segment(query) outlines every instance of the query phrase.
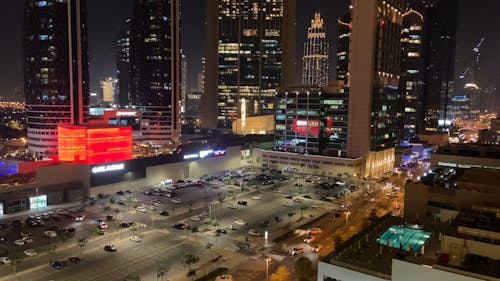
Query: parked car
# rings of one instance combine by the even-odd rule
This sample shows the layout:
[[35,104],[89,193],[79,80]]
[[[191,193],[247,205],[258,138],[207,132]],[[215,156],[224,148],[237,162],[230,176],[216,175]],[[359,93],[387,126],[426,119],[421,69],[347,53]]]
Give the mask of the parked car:
[[308,230],[308,233],[315,234],[321,234],[322,232],[321,228],[319,228],[315,227],[317,228],[312,228]]
[[9,257],[0,257],[0,264],[10,264],[11,262],[11,261]]
[[55,231],[49,230],[44,232],[44,236],[51,238],[55,238],[57,237],[57,233]]
[[274,217],[274,220],[277,222],[282,222],[283,219],[280,217],[276,217],[278,216]]
[[248,232],[249,235],[256,236],[260,236],[260,233],[257,231],[253,229],[250,229]]
[[35,250],[31,249],[27,250],[25,250],[24,253],[25,255],[30,257],[37,256],[37,252]]
[[241,200],[236,203],[240,205],[247,206],[248,204],[248,202],[243,200]]
[[104,250],[108,252],[116,252],[117,250],[117,248],[113,245],[106,245],[105,247],[104,245]]
[[64,263],[63,263],[59,261],[52,261],[48,264],[52,267],[58,270],[62,269],[65,266]]
[[168,211],[164,210],[163,210],[159,212],[160,215],[165,216],[169,216],[169,215]]
[[305,242],[303,243],[309,243],[315,240],[315,236],[309,235],[311,236],[306,237],[303,241]]
[[217,229],[216,232],[222,234],[227,234],[227,231],[224,229]]
[[173,203],[181,203],[182,202],[181,199],[177,198],[175,198],[170,201]]
[[123,222],[119,225],[122,225],[120,226],[126,228],[130,227],[135,223],[133,222],[126,221],[124,222]]
[[68,261],[72,263],[77,264],[81,262],[81,259],[78,257],[70,257],[69,256]]
[[75,219],[76,222],[80,222],[84,220],[85,219],[85,215],[81,214],[83,215],[78,215]]
[[142,242],[142,238],[140,236],[134,235],[132,236],[131,236],[130,240],[134,242]]
[[183,230],[181,229],[186,229],[187,227],[187,225],[183,223],[177,223],[172,226],[176,229]]
[[296,255],[303,254],[304,252],[304,248],[302,247],[296,247],[294,248],[290,251],[291,256],[292,255]]
[[219,276],[214,280],[217,281],[232,281],[234,280],[232,276],[233,275],[228,274],[224,274]]

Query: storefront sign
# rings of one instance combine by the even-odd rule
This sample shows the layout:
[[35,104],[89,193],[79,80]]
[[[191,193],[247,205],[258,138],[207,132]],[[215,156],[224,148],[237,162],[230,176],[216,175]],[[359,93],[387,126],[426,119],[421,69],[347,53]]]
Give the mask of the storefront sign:
[[105,165],[93,167],[91,171],[95,174],[100,173],[104,173],[106,172],[124,170],[125,168],[125,167],[124,163],[118,163],[120,164],[115,164]]
[[30,205],[30,209],[35,209],[48,206],[47,205],[47,195],[41,195],[39,196],[30,197],[29,199]]
[[227,150],[225,149],[212,149],[208,150],[202,150],[197,153],[193,153],[185,154],[183,157],[184,160],[201,159],[209,157],[218,157],[223,156],[226,154]]
[[135,111],[118,111],[117,113],[116,111],[116,116],[136,116],[137,114],[137,112]]

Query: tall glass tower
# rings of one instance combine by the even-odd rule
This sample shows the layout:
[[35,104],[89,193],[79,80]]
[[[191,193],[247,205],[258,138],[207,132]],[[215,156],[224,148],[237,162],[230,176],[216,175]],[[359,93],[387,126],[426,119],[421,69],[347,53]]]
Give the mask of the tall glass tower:
[[24,52],[24,81],[26,104],[28,146],[29,150],[40,155],[56,155],[58,142],[57,137],[57,125],[62,124],[81,124],[85,122],[88,116],[88,101],[89,97],[86,10],[85,0],[25,0],[23,48]]
[[207,73],[202,115],[203,127],[231,128],[232,122],[243,114],[249,116],[270,115],[274,114],[274,104],[277,88],[295,75],[295,65],[290,61],[294,60],[295,40],[295,0],[215,0],[207,2]]
[[302,75],[302,84],[307,85],[319,86],[322,87],[328,84],[329,43],[326,40],[326,31],[320,13],[317,12],[311,22],[311,26],[308,27],[307,40],[304,44],[303,66]]
[[180,87],[180,66],[181,62],[180,49],[180,8],[179,0],[135,0],[134,15],[131,24],[130,55],[130,69],[131,73],[130,92],[132,105],[136,107],[143,112],[142,135],[138,138],[141,143],[157,147],[168,146],[179,139],[180,129],[179,91]]

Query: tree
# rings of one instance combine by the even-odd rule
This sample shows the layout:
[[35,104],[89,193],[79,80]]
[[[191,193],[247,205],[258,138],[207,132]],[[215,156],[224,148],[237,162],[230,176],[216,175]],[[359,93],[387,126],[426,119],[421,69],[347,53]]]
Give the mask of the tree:
[[161,277],[161,281],[163,281],[164,277],[166,277],[167,273],[170,271],[170,267],[168,265],[162,264],[157,268],[157,281],[159,277],[160,279]]
[[192,254],[187,254],[182,258],[181,263],[182,265],[188,268],[187,277],[192,277],[194,280],[194,276],[196,276],[196,270],[192,270],[191,267],[193,264],[197,263],[200,259],[199,257]]
[[296,274],[300,281],[306,281],[311,280],[311,278],[314,274],[314,270],[312,262],[306,257],[301,257],[296,261],[295,266],[295,270]]
[[124,277],[126,278],[122,279],[125,281],[141,281],[141,278],[137,275],[130,274]]
[[191,231],[194,235],[196,241],[197,239],[197,233],[199,232],[199,228],[196,226],[195,226],[191,228]]
[[306,205],[301,205],[300,207],[301,213],[301,217],[299,218],[303,218],[303,212],[308,209],[308,206]]
[[206,245],[206,249],[209,251],[210,259],[214,258],[213,257],[212,253],[212,249],[214,245],[213,243],[207,243]]
[[85,247],[88,242],[88,239],[84,237],[85,238],[82,238],[78,239],[77,244],[77,245],[80,249],[80,257],[82,254],[83,247]]
[[286,266],[282,266],[284,265],[278,267],[275,273],[271,274],[270,279],[270,281],[286,281],[290,280],[290,273],[286,267]]

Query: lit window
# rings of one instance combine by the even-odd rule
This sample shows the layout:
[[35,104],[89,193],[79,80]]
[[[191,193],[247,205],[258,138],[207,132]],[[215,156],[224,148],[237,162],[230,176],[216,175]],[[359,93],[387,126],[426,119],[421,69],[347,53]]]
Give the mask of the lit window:
[[43,35],[39,35],[39,39],[43,41],[48,40],[48,35],[42,34]]
[[37,3],[36,1],[36,6],[41,7],[46,7],[47,5],[47,1],[38,1]]

